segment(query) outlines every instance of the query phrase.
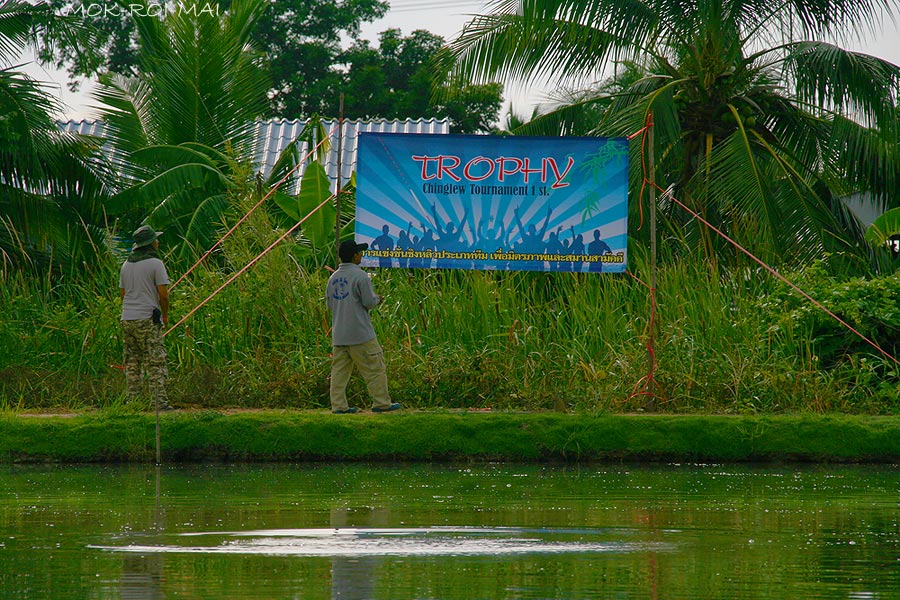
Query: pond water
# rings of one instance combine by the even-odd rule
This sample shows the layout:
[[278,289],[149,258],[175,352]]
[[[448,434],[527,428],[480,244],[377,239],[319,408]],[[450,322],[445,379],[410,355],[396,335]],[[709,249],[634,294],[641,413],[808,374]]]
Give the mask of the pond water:
[[894,467],[678,465],[653,466],[417,465],[241,465],[169,466],[0,466],[0,598],[388,599],[522,598],[709,599],[900,598],[900,475]]

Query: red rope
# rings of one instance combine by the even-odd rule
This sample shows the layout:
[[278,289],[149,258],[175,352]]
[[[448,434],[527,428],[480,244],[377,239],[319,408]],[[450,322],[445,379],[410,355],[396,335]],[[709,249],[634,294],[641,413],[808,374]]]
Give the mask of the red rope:
[[627,269],[626,268],[625,273],[634,279],[642,285],[646,287],[650,286],[645,282],[639,278],[633,273],[629,270]]
[[653,125],[652,113],[648,113],[644,127],[626,138],[630,141],[638,135],[643,134],[641,138],[641,166],[643,175],[641,188],[638,195],[639,223],[637,229],[639,232],[643,225],[643,205],[642,201],[648,181],[646,175],[647,171],[646,156],[647,133]]
[[642,134],[646,132],[652,124],[652,113],[650,113],[647,118],[645,127],[637,131],[626,137],[629,141]]
[[[656,354],[654,345],[649,342],[644,343],[650,360],[650,367],[647,374],[638,380],[628,398],[630,400],[637,396],[649,396],[656,399],[665,400],[665,398],[657,395],[653,390],[660,387],[655,378]],[[650,315],[648,325],[648,332],[650,332],[650,339],[652,339],[653,329],[655,325],[657,312],[656,293],[656,288],[650,287]]]
[[[679,200],[668,190],[661,187],[647,178],[646,152],[647,133],[653,125],[652,113],[648,113],[645,127],[629,136],[629,141],[641,134],[641,163],[643,178],[639,195],[640,221],[639,230],[643,223],[643,206],[642,201],[645,189],[649,185],[677,204],[718,235],[799,294],[813,305],[828,315],[892,362],[900,366],[900,361],[848,323],[786,278]],[[651,386],[658,387],[655,378],[656,354],[653,346],[649,341],[645,343],[650,361],[650,367],[647,374],[638,380],[628,400],[640,395],[646,395],[658,398]],[[656,289],[649,286],[626,269],[628,274],[650,290],[650,315],[648,327],[651,341],[657,315]]]
[[[657,313],[656,288],[652,287],[627,270],[625,272],[649,289],[650,313],[647,330],[648,336],[645,342],[650,364],[647,374],[638,380],[628,398],[630,400],[637,396],[647,396],[663,400],[652,390],[660,388],[655,378],[656,358],[655,346],[652,342]],[[638,198],[640,219],[638,230],[643,227],[643,201],[644,193],[649,182],[647,175],[648,168],[646,163],[647,147],[647,134],[653,126],[653,115],[648,112],[644,127],[626,138],[630,141],[641,134],[641,155],[642,183]]]
[[821,310],[894,363],[900,366],[900,361],[880,347],[877,343],[871,340],[822,304],[812,297],[749,251],[676,198],[670,191],[664,190],[652,182],[648,182],[659,190],[666,196],[685,210],[717,234],[781,281],[786,284],[816,307]]

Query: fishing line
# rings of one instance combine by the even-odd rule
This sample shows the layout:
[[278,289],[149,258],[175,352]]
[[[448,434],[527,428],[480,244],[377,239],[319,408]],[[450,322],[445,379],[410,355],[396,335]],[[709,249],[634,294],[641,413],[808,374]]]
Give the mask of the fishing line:
[[224,283],[204,300],[200,303],[167,331],[162,335],[165,337],[190,317],[226,287],[246,271],[282,241],[294,232],[293,231],[321,208],[336,196],[332,194],[311,211],[264,250],[240,270],[234,274]]
[[230,229],[193,265],[171,285],[170,290],[176,286],[184,279],[199,265],[210,256],[212,252],[221,245],[223,241],[227,238],[256,210],[282,186],[306,161],[314,153],[318,150],[320,146],[330,139],[331,135],[340,125],[335,125],[321,141],[311,150],[291,169],[266,193],[258,203],[254,206]]

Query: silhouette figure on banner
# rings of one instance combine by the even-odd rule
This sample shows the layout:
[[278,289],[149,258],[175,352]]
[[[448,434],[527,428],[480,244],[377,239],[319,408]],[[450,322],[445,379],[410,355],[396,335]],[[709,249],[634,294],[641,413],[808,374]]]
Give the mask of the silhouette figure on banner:
[[[576,256],[580,256],[585,254],[585,247],[582,234],[576,232],[574,224],[568,229],[573,239],[569,240],[562,240],[562,233],[558,231],[557,238],[562,248],[561,254]],[[578,272],[582,271],[583,261],[579,259],[574,260],[560,261],[556,266],[556,270],[568,272]]]
[[582,234],[577,234],[573,225],[570,229],[573,238],[569,247],[569,253],[575,255],[581,255],[585,254],[585,246]]
[[519,230],[520,240],[515,249],[517,253],[530,254],[537,254],[543,251],[545,244],[544,239],[552,211],[552,207],[548,206],[546,216],[540,230],[539,231],[534,223],[530,223],[526,229],[522,224],[521,215],[518,206],[514,211],[514,216],[515,222]]
[[[598,228],[593,231],[593,241],[590,242],[587,247],[587,254],[594,256],[601,256],[612,252],[607,243],[600,238],[600,232]],[[598,261],[590,263],[589,272],[602,272],[602,263]]]
[[505,224],[501,221],[498,228],[497,222],[498,218],[489,214],[481,219],[477,227],[477,232],[473,232],[473,237],[475,240],[474,249],[479,249],[488,254],[496,251],[500,248],[507,249],[507,232],[505,228]]
[[[518,237],[511,240],[511,242],[515,242],[513,249],[520,254],[538,254],[543,253],[546,243],[544,239],[549,223],[552,211],[552,207],[548,206],[546,215],[540,229],[533,223],[529,223],[527,227],[523,226],[521,212],[519,207],[515,208],[513,212],[514,216],[514,223],[518,229]],[[543,261],[532,260],[530,261],[523,261],[518,264],[518,268],[525,270],[543,270]]]
[[[560,233],[563,227],[559,226],[556,231],[550,233],[545,248],[546,254],[559,255],[566,254],[566,247],[562,242],[560,238]],[[563,270],[562,265],[562,261],[556,260],[550,262],[550,271],[559,271]]]
[[[401,230],[398,235],[396,247],[401,250],[410,250],[414,249],[415,245],[411,237],[411,233],[413,224],[410,220],[407,230]],[[404,268],[409,267],[409,259],[401,258],[399,261],[400,266]]]
[[435,227],[434,231],[437,235],[436,242],[436,249],[441,250],[457,252],[465,250],[467,245],[461,241],[463,230],[463,224],[468,218],[469,207],[467,206],[461,220],[456,225],[448,220],[447,224],[443,227],[437,212],[436,205],[432,203],[432,215],[434,219]]
[[[389,251],[394,249],[394,240],[389,234],[389,227],[386,223],[382,228],[382,235],[374,238],[370,245],[371,249],[383,251]],[[390,268],[392,265],[391,259],[386,257],[379,257],[378,262],[380,268]]]
[[[414,236],[413,241],[413,250],[418,251],[436,250],[436,242],[433,230],[420,221],[420,227],[423,231],[422,237]],[[414,258],[409,260],[409,268],[430,268],[432,259],[420,258]]]

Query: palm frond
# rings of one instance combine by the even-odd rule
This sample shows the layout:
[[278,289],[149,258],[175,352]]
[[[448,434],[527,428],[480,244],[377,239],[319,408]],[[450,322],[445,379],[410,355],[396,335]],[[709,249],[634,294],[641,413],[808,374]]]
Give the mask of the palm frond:
[[[479,16],[466,25],[459,37],[450,45],[451,55],[456,61],[456,74],[473,80],[492,81],[498,78],[516,80],[527,83],[545,79],[559,83],[569,80],[593,81],[605,73],[605,61],[632,58],[636,53],[634,46],[625,43],[628,28],[617,22],[613,32],[599,28],[585,17],[583,21],[571,21],[556,17],[553,4],[564,16],[574,2],[522,2],[521,11],[516,14],[505,13]],[[600,5],[616,5],[607,2],[582,3],[589,15],[599,11]]]
[[[114,207],[119,211],[143,203],[150,222],[176,228],[183,240],[185,249],[206,247],[210,240],[206,222],[222,223],[224,213],[236,189],[246,184],[252,157],[255,120],[266,111],[268,86],[261,64],[261,55],[249,45],[250,33],[269,4],[264,0],[236,0],[221,14],[178,9],[159,19],[152,10],[133,11],[140,41],[140,71],[135,78],[109,77],[102,80],[96,96],[103,106],[103,115],[109,126],[109,138],[122,164],[123,180]],[[147,6],[148,0],[137,0]]]
[[[37,46],[38,37],[42,37],[50,44],[59,44],[77,48],[91,47],[94,43],[93,30],[78,16],[57,12],[51,4],[42,0],[31,2],[23,0],[0,0],[0,63],[8,64],[19,57],[23,48]],[[41,31],[47,35],[41,36]]]
[[197,163],[182,163],[159,173],[142,185],[144,197],[159,198],[166,198],[184,189],[197,190],[210,189],[221,189],[228,186],[229,180],[221,171],[207,164]]
[[[230,197],[226,194],[216,194],[203,199],[197,207],[193,209],[184,234],[184,239],[190,241],[190,245],[181,245],[182,259],[193,258],[214,245],[218,237],[217,233],[223,224],[222,216],[231,203]],[[193,253],[187,254],[188,248],[192,248]]]
[[[863,251],[858,224],[839,199],[848,193],[866,191],[886,207],[900,201],[895,194],[900,178],[897,114],[900,67],[820,40],[870,29],[884,11],[895,10],[894,3],[881,0],[703,0],[696,2],[680,0],[500,0],[490,5],[490,13],[476,17],[450,47],[455,74],[479,79],[502,78],[528,82],[541,78],[580,85],[581,93],[572,94],[522,129],[532,133],[559,135],[579,131],[590,118],[597,120],[589,135],[622,136],[641,131],[652,115],[653,148],[633,142],[629,192],[636,198],[645,184],[648,153],[653,153],[657,183],[675,185],[682,199],[712,224],[769,257],[800,261],[828,249]],[[664,227],[679,247],[734,256],[691,216],[663,201]],[[594,80],[614,69],[622,58],[633,58],[632,77]]]
[[827,137],[826,155],[828,159],[826,166],[828,176],[836,182],[834,186],[842,196],[856,193],[868,193],[879,208],[883,210],[889,206],[894,206],[900,203],[900,144],[886,137],[880,130],[863,127],[855,120],[836,116],[829,120],[830,133]]
[[875,220],[865,233],[865,239],[873,245],[878,246],[885,244],[891,237],[900,234],[900,208],[896,208],[886,211]]
[[860,120],[864,125],[880,127],[883,131],[897,133],[897,115],[895,109],[900,82],[900,68],[887,61],[865,54],[848,51],[834,45],[822,42],[803,42],[792,45],[785,59],[787,71],[795,83],[797,97],[800,101]]

